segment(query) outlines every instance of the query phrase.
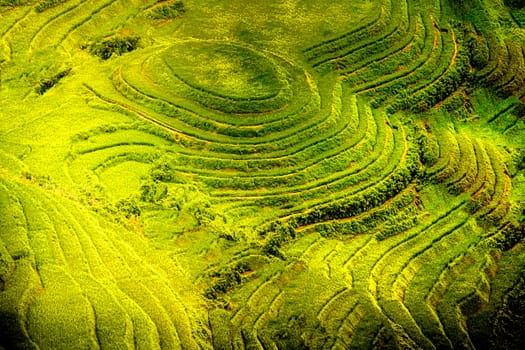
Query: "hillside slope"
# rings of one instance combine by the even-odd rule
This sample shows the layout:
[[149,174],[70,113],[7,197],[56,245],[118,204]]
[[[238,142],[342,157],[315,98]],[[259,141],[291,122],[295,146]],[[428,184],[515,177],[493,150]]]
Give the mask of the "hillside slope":
[[259,2],[199,0],[0,0],[0,349],[375,349],[506,349],[523,347],[525,239],[525,8],[512,1],[475,0],[467,1],[365,0],[341,2],[288,0]]

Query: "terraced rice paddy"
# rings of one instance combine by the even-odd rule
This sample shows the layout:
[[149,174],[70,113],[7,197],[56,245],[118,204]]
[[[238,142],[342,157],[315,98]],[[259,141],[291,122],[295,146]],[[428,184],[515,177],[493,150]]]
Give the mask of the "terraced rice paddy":
[[0,0],[0,349],[391,349],[507,349],[523,347],[525,236],[525,155],[524,146],[525,60],[522,9],[514,2],[480,1],[269,1],[249,3],[238,1]]

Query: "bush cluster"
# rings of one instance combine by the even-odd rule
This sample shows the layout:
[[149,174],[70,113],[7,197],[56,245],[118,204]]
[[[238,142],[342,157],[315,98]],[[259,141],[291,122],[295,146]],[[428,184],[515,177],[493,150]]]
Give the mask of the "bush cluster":
[[506,251],[512,248],[521,241],[521,242],[525,240],[525,223],[519,223],[521,224],[514,223],[510,224],[499,234],[492,238],[489,245],[495,248],[501,249],[502,251]]
[[515,8],[517,8],[517,9],[525,7],[525,1],[521,0],[506,0],[504,1],[505,5]]
[[296,237],[296,233],[295,228],[296,226],[295,221],[291,220],[287,222],[276,221],[272,222],[269,226],[259,232],[260,235],[267,237],[262,247],[262,251],[265,255],[272,256],[283,259],[285,258],[283,253],[280,250],[281,246],[287,241]]
[[144,202],[154,203],[158,203],[168,195],[168,189],[166,185],[157,181],[150,181],[143,184],[140,189],[141,193],[140,194],[140,200]]
[[184,5],[181,1],[177,1],[170,4],[160,5],[153,8],[148,14],[150,18],[155,19],[172,19],[177,18],[183,15],[186,11]]
[[48,79],[41,81],[38,86],[37,85],[36,92],[40,95],[42,95],[58,83],[58,82],[69,74],[71,70],[71,68],[69,68],[65,70],[60,72],[54,76]]
[[118,211],[124,215],[128,219],[132,217],[132,216],[136,216],[137,217],[141,215],[141,210],[136,201],[137,200],[131,199],[125,199],[116,203],[116,207]]
[[138,48],[138,45],[140,41],[140,37],[134,36],[128,36],[124,37],[116,37],[108,38],[98,42],[93,43],[89,47],[89,51],[92,55],[97,56],[105,60],[109,59],[114,55],[120,56],[125,53],[130,52]]
[[239,262],[232,266],[223,267],[217,271],[212,271],[209,275],[213,282],[206,290],[204,294],[206,298],[211,299],[217,299],[220,295],[225,293],[232,288],[237,285],[241,283],[242,279],[241,275],[245,272],[250,271],[250,266],[245,262]]

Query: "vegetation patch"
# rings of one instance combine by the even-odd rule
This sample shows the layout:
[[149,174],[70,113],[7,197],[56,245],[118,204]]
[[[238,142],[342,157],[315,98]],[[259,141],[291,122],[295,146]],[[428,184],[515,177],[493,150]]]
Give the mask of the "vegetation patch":
[[52,77],[48,79],[41,81],[38,86],[35,90],[37,94],[42,95],[57,84],[60,80],[67,76],[71,71],[71,67],[58,73]]
[[89,45],[89,51],[92,55],[97,56],[104,60],[108,60],[113,56],[119,56],[125,53],[133,51],[137,49],[140,41],[140,37],[134,36],[124,36],[122,37],[114,37],[103,39]]
[[156,3],[158,4],[148,11],[148,16],[153,19],[159,20],[160,19],[174,19],[183,16],[186,11],[184,4],[180,1],[176,1],[172,2],[160,0]]
[[523,33],[523,6],[517,1],[314,0],[284,1],[136,0],[0,1],[0,225],[0,349],[135,349],[430,349],[523,348],[525,244],[525,43]]

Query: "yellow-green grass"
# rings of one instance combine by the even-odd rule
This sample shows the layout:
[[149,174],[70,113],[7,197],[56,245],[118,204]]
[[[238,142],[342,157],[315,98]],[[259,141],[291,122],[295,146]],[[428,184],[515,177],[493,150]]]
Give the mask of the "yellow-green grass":
[[[386,134],[389,129],[382,127],[381,115],[374,118],[365,112],[359,114],[364,116],[360,120],[359,129],[359,133],[355,133],[352,137],[352,141],[347,144],[348,149],[343,149],[341,154],[346,157],[344,159],[350,167],[334,173],[325,172],[327,179],[322,178],[310,183],[303,184],[298,188],[297,192],[302,193],[306,190],[338,180],[343,180],[348,175],[357,173],[376,160],[379,155],[384,152],[384,147],[379,146],[375,146],[379,141],[381,146],[386,143]],[[270,195],[275,194],[291,194],[294,187],[290,187],[285,191],[274,189],[268,191]],[[259,197],[265,192],[258,191],[256,195]],[[309,173],[310,168],[306,168],[304,172]],[[369,151],[373,153],[365,157]]]
[[[71,276],[54,264],[39,264],[38,270],[43,286],[43,290],[40,294],[35,296],[29,307],[27,318],[28,332],[36,341],[40,348],[74,348],[87,349],[96,347],[98,343],[95,333],[95,315],[89,302]],[[67,328],[67,332],[62,331]]]
[[[378,86],[383,80],[387,82],[391,74],[401,75],[403,70],[408,70],[411,65],[418,67],[414,64],[419,61],[417,59],[421,51],[421,47],[431,46],[432,40],[432,36],[428,35],[427,30],[422,20],[418,18],[413,29],[414,35],[408,37],[410,41],[386,57],[382,57],[365,63],[360,62],[355,68],[348,68],[345,72],[345,81],[354,86],[356,91],[365,90],[369,86]],[[409,61],[412,64],[405,68],[402,63]],[[374,77],[377,79],[371,81],[369,77]]]
[[[474,348],[489,344],[516,348],[516,321],[523,317],[514,306],[523,286],[523,121],[523,38],[512,10],[493,0],[477,1],[465,7],[458,2],[432,1],[267,1],[263,2],[183,0],[181,6],[170,0],[21,1],[0,0],[0,325],[0,348],[203,349],[263,349]],[[185,8],[176,17],[160,19],[152,16],[153,10],[172,5]],[[114,52],[93,57],[94,47]],[[130,47],[111,49],[114,43],[129,43]]]
[[316,66],[328,62],[334,56],[334,52],[339,53],[348,49],[349,46],[365,46],[373,43],[375,39],[382,36],[387,36],[395,30],[396,21],[391,19],[391,11],[395,8],[390,1],[382,1],[375,14],[377,16],[371,16],[373,20],[358,27],[352,31],[315,45],[305,50],[309,60],[314,62]]
[[356,64],[359,68],[363,63],[377,61],[386,56],[401,49],[406,45],[406,41],[410,39],[410,32],[415,31],[415,22],[410,14],[412,4],[409,2],[403,2],[397,6],[393,6],[388,25],[381,31],[379,35],[371,40],[363,40],[355,47],[349,50],[346,50],[331,59],[331,65],[332,63],[337,71],[344,72],[351,71]]
[[[144,262],[136,254],[145,250],[141,245],[138,251],[130,247],[134,240],[141,239],[128,231],[128,242],[124,242],[120,236],[125,232],[121,230],[118,235],[110,233],[112,229],[99,227],[98,220],[66,200],[57,201],[56,194],[47,194],[43,190],[27,184],[10,184],[9,188],[17,189],[20,197],[20,208],[23,212],[21,219],[28,222],[27,227],[21,226],[21,230],[27,231],[27,252],[23,256],[34,257],[34,266],[42,284],[40,291],[34,292],[30,303],[24,313],[27,318],[27,334],[42,348],[90,348],[100,346],[133,346],[134,340],[147,341],[155,338],[148,334],[160,330],[160,344],[190,344],[194,342],[191,327],[186,308],[176,306],[181,302],[171,284],[153,267]],[[12,272],[5,291],[15,288],[16,274]],[[146,313],[156,323],[153,328],[143,325]],[[165,314],[171,315],[170,327],[166,322]],[[74,324],[76,328],[65,331],[69,324]],[[11,255],[21,259],[19,250]],[[41,207],[45,203],[49,211],[45,212]],[[141,315],[134,303],[144,310]],[[160,300],[152,304],[148,300]],[[10,243],[8,248],[15,249]],[[19,269],[17,261],[15,271]]]

